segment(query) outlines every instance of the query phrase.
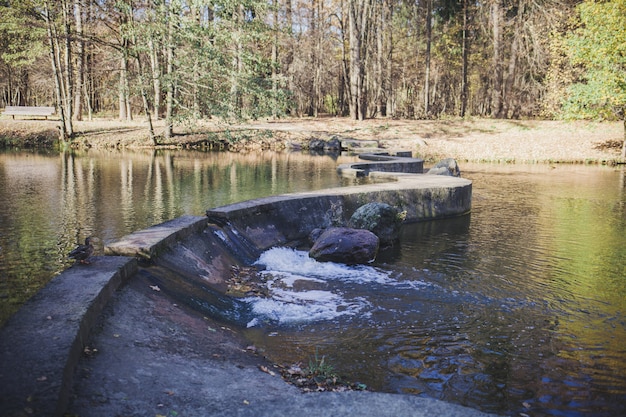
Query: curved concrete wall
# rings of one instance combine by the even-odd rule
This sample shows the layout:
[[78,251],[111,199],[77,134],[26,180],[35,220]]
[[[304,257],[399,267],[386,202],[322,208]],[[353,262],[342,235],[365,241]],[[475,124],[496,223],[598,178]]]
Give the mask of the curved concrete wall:
[[[341,165],[337,170],[343,175],[368,176],[385,182],[273,196],[240,202],[208,210],[206,214],[209,222],[222,229],[223,241],[227,243],[237,239],[246,246],[253,245],[245,250],[251,254],[275,246],[291,244],[296,245],[305,241],[313,229],[329,227],[334,221],[346,222],[358,207],[370,202],[382,202],[406,211],[406,222],[424,221],[452,217],[468,213],[471,209],[472,183],[468,179],[446,176],[421,174],[423,167],[423,160],[403,156],[399,157],[381,154],[363,154],[360,158],[372,161]],[[176,241],[198,232],[207,226],[206,217],[184,216],[177,219],[136,232],[105,248],[105,253],[111,255],[136,256],[151,259]]]
[[[383,155],[363,155],[376,160],[372,162],[355,163],[341,166],[337,170],[343,175],[368,176],[389,181],[372,184],[328,189],[318,191],[275,196],[241,202],[208,210],[207,215],[210,222],[235,228],[240,233],[245,236],[261,250],[274,246],[295,243],[305,240],[313,229],[329,227],[333,220],[347,221],[357,208],[369,202],[382,202],[406,211],[406,222],[414,222],[438,219],[465,214],[471,210],[472,182],[466,179],[447,176],[421,174],[423,167],[423,161],[418,159]],[[398,171],[390,172],[393,168]]]
[[208,221],[223,225],[228,224],[250,239],[260,250],[305,239],[314,228],[324,228],[330,226],[333,218],[339,212],[342,220],[347,221],[357,208],[369,202],[383,202],[407,212],[406,221],[412,222],[439,219],[464,214],[470,212],[472,190],[470,181],[453,177],[418,175],[405,175],[392,182],[285,195],[253,200],[217,208],[207,211]]
[[[214,300],[222,302],[219,292],[223,277],[234,262],[252,262],[259,251],[282,244],[296,244],[305,240],[314,228],[330,226],[333,220],[346,221],[358,207],[369,202],[385,202],[407,212],[406,221],[415,222],[455,216],[470,212],[473,183],[465,179],[408,172],[422,172],[422,160],[375,155],[372,162],[340,167],[340,171],[384,179],[389,182],[269,197],[234,204],[209,210],[206,217],[184,216],[129,235],[105,248],[105,255],[125,255],[130,257],[95,257],[92,265],[72,267],[56,277],[0,329],[0,385],[5,390],[0,397],[0,415],[21,415],[27,410],[28,414],[46,416],[64,416],[72,384],[72,377],[84,342],[88,337],[97,318],[115,290],[137,273],[136,257],[173,265],[179,280],[197,280],[216,289]],[[400,172],[382,172],[397,168]]]

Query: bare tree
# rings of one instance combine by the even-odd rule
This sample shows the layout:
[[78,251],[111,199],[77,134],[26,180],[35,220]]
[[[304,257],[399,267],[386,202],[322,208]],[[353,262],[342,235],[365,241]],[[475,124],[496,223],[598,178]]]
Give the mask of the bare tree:
[[73,112],[75,119],[79,121],[82,120],[83,107],[83,102],[82,98],[85,91],[84,82],[85,52],[85,42],[83,30],[82,5],[80,0],[74,0],[73,7],[77,45],[76,62],[76,76],[74,104],[74,112]]
[[60,130],[60,140],[64,142],[71,138],[70,132],[67,131],[65,108],[63,101],[62,84],[62,76],[58,48],[56,41],[56,32],[53,21],[52,12],[49,0],[44,0],[44,9],[43,14],[46,25],[49,48],[49,52],[55,87],[57,107],[59,111],[61,121]]

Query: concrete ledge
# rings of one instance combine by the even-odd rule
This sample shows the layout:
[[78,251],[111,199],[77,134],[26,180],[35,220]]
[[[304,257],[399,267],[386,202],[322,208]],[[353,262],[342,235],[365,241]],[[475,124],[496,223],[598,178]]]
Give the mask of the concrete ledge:
[[289,194],[257,199],[211,209],[207,211],[208,220],[222,226],[227,225],[236,230],[252,242],[258,249],[263,250],[274,246],[307,239],[313,228],[322,228],[330,226],[334,220],[341,220],[345,223],[358,207],[369,202],[382,202],[406,211],[406,222],[416,222],[458,216],[469,212],[471,208],[472,184],[469,180],[455,177],[432,175],[397,173],[379,173],[374,174],[392,180],[387,183],[383,183],[328,189],[312,192]]
[[411,157],[411,153],[407,151],[397,151],[394,156],[386,152],[374,153],[359,154],[359,158],[369,162],[359,162],[339,165],[337,172],[341,175],[347,177],[362,177],[367,176],[372,172],[376,171],[381,172],[410,173],[419,174],[423,173],[423,166],[424,160]]
[[140,231],[135,232],[122,238],[118,241],[106,246],[105,251],[105,255],[136,256],[151,259],[157,256],[158,252],[184,238],[203,229],[207,224],[206,218],[204,217],[186,215],[151,227]]
[[76,264],[53,279],[10,318],[0,332],[0,415],[8,417],[25,415],[48,416],[63,416],[71,393],[74,370],[82,352],[83,345],[102,310],[116,289],[136,272],[137,264],[134,259],[123,257],[94,257],[89,265]]

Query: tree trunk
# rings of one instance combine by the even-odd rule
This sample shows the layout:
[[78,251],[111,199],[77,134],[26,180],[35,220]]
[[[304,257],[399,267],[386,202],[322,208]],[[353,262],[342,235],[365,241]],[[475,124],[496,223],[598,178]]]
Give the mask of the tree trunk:
[[362,49],[363,36],[366,30],[365,25],[368,14],[368,0],[349,0],[349,26],[350,60],[350,72],[349,76],[350,82],[350,117],[355,120],[363,120],[365,113],[365,100],[363,88],[364,75]]
[[378,28],[376,32],[376,47],[377,51],[375,59],[375,75],[374,80],[375,102],[376,108],[375,111],[375,115],[384,116],[385,110],[385,84],[383,68],[384,68],[385,45],[384,38],[386,33],[385,29],[386,23],[386,9],[387,1],[385,1],[379,5],[379,12],[378,17],[379,21]]
[[272,119],[276,118],[278,114],[278,104],[277,100],[278,82],[277,78],[278,76],[277,72],[278,62],[278,44],[279,22],[278,18],[279,4],[278,0],[274,0],[272,14],[272,27],[271,29],[273,34],[272,38],[271,55],[271,77],[272,93],[271,104],[272,108],[271,113]]
[[429,106],[430,102],[430,82],[431,60],[432,27],[432,0],[426,0],[426,5],[427,9],[426,14],[426,40],[425,63],[424,92],[424,113],[427,118],[429,116],[430,108]]
[[387,5],[387,21],[385,29],[386,59],[385,79],[387,92],[386,95],[386,107],[385,115],[395,116],[395,95],[393,75],[393,59],[394,55],[393,32],[393,3],[388,0],[385,2]]
[[73,123],[72,119],[73,105],[73,96],[74,92],[73,79],[72,56],[71,41],[72,37],[70,23],[70,14],[68,10],[69,6],[68,2],[64,0],[61,5],[63,18],[65,39],[64,48],[65,52],[64,56],[65,66],[65,83],[66,111],[67,115],[66,120],[68,136],[73,137]]
[[[243,45],[241,29],[234,33],[235,48],[232,59],[232,67],[230,93],[231,93],[231,108],[233,113],[238,116],[241,116],[242,112],[242,95],[239,84],[239,79],[243,71]],[[244,18],[244,8],[243,4],[239,4],[233,14],[233,21],[239,25],[243,24]]]
[[83,104],[83,93],[85,92],[84,83],[85,50],[85,42],[82,21],[82,5],[80,0],[74,0],[74,16],[76,31],[77,42],[76,77],[75,95],[74,104],[74,116],[76,120],[80,121],[82,120]]
[[503,85],[503,71],[501,51],[502,45],[502,39],[503,11],[499,1],[501,0],[492,0],[491,6],[492,42],[493,53],[492,58],[492,67],[493,71],[492,80],[492,100],[491,113],[492,117],[499,117],[502,111]]
[[65,122],[65,114],[62,97],[61,86],[61,78],[60,69],[58,65],[56,49],[56,44],[53,38],[54,34],[52,25],[53,25],[50,14],[50,5],[48,0],[44,0],[44,17],[46,24],[47,33],[49,45],[49,51],[51,64],[55,86],[56,105],[59,111],[61,121],[60,128],[60,140],[65,143],[68,139],[68,135]]
[[317,118],[320,105],[322,101],[321,85],[322,83],[321,77],[322,55],[322,39],[324,31],[323,24],[324,20],[322,15],[324,2],[319,0],[313,0],[316,5],[315,10],[316,30],[314,34],[315,47],[314,58],[314,88],[313,115]]
[[55,32],[53,28],[53,23],[50,14],[51,12],[49,0],[44,0],[44,17],[46,24],[47,33],[49,44],[49,51],[55,87],[56,104],[59,111],[61,121],[60,128],[60,140],[65,143],[69,138],[69,136],[66,128],[65,117],[65,110],[63,105],[62,88],[62,77],[57,56],[56,43],[54,37]]
[[460,116],[465,117],[467,111],[468,93],[468,64],[469,46],[468,37],[469,33],[468,29],[469,25],[468,18],[468,0],[463,0],[463,18],[462,41],[462,74],[461,97],[461,105]]
[[120,62],[119,88],[118,92],[119,104],[119,119],[130,121],[132,120],[132,110],[130,104],[129,93],[128,70],[128,60],[126,47],[124,45]]
[[155,117],[157,120],[160,118],[161,96],[161,76],[160,63],[156,46],[152,35],[148,40],[148,45],[150,60],[150,66],[152,74],[153,91],[153,110]]
[[624,109],[624,117],[623,121],[624,133],[624,140],[622,148],[621,156],[623,160],[623,162],[626,162],[626,109]]
[[173,64],[174,58],[174,46],[175,48],[174,40],[175,20],[177,17],[177,12],[171,2],[168,8],[168,24],[167,47],[167,88],[166,107],[165,134],[165,138],[168,139],[173,136],[173,119],[174,85],[174,68]]
[[515,27],[512,42],[511,40],[509,61],[505,79],[502,91],[502,104],[501,109],[497,116],[499,118],[506,118],[513,117],[516,112],[514,103],[519,101],[519,97],[516,97],[513,91],[515,84],[517,70],[518,56],[518,49],[520,32],[521,16],[518,16],[514,22]]

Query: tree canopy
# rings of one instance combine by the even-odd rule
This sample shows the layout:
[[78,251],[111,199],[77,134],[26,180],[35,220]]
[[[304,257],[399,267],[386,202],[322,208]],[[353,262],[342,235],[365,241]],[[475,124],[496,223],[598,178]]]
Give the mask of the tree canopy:
[[[623,117],[625,97],[626,0],[586,1],[576,6],[576,0],[492,0],[485,2],[457,0],[0,0],[0,105],[62,105],[71,137],[71,120],[98,113],[115,114],[123,120],[143,113],[148,119],[165,117],[170,135],[173,124],[204,117],[248,118],[332,114],[360,119],[381,116],[422,119],[455,116],[514,118],[571,116],[612,118]],[[566,93],[567,100],[555,99],[556,91]],[[571,21],[572,12],[577,12],[578,19]]]

